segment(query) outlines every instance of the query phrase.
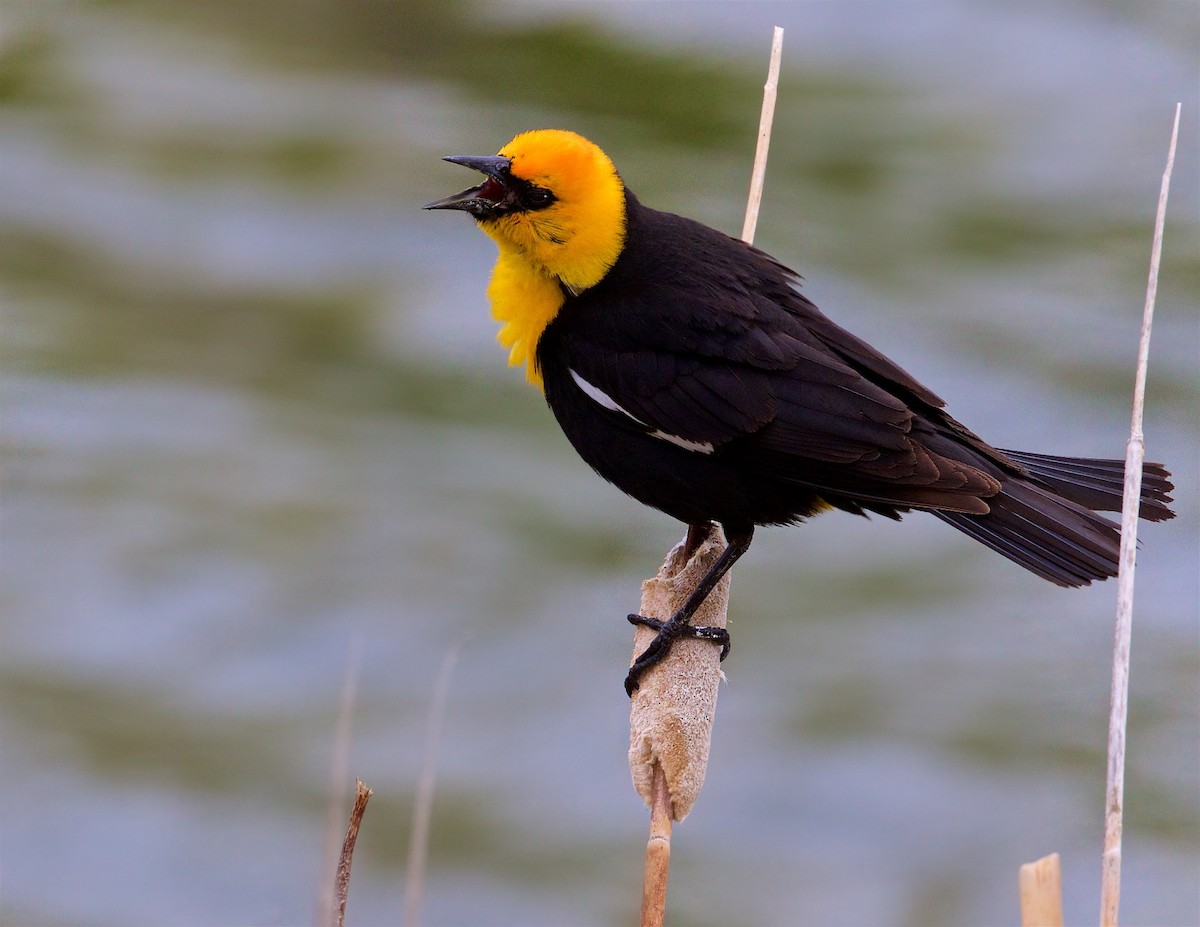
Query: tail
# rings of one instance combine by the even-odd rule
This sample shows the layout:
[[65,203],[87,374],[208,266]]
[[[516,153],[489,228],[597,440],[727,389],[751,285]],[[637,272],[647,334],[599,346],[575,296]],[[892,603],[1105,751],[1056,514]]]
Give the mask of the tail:
[[[986,499],[991,511],[985,515],[935,511],[939,518],[1038,575],[1061,586],[1076,587],[1117,575],[1120,538],[1119,525],[1095,512],[1121,510],[1125,461],[1061,457],[1003,450],[1004,455],[1027,471],[1027,475],[1009,475],[998,495]],[[1159,463],[1146,463],[1143,468],[1139,517],[1153,522],[1174,518],[1169,492],[1174,488],[1168,471]]]

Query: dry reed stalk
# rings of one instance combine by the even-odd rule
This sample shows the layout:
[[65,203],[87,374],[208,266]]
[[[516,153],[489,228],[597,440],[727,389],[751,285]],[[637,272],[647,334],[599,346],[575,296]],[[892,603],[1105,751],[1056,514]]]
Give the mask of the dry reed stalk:
[[443,659],[435,685],[429,713],[425,753],[414,804],[413,821],[407,862],[404,919],[404,927],[417,927],[420,921],[425,871],[428,854],[428,844],[436,776],[437,760],[451,675],[465,640],[461,637],[450,648]]
[[1021,865],[1019,872],[1019,884],[1022,927],[1062,927],[1063,923],[1060,856],[1056,852],[1034,862]]
[[1177,143],[1181,106],[1177,104],[1165,170],[1161,181],[1135,378],[1130,435],[1126,456],[1114,645],[1107,767],[1105,831],[1102,863],[1100,919],[1101,927],[1117,927],[1119,909],[1124,776],[1137,524],[1144,454],[1143,415],[1149,346],[1160,263],[1167,202]]
[[338,864],[335,891],[337,908],[336,927],[344,927],[353,852],[367,803],[373,792],[361,780],[356,778],[356,794]]
[[784,30],[780,27],[774,27],[767,80],[764,86],[764,94],[757,140],[755,159],[742,235],[742,240],[748,243],[753,242],[759,213],[765,179],[765,172],[778,87]]
[[[342,809],[345,798],[353,710],[356,698],[357,680],[363,645],[363,638],[356,634],[350,645],[339,705],[339,711],[336,724],[326,816],[322,873],[335,872],[339,849],[338,841]],[[333,881],[326,882],[322,878],[320,891],[316,903],[314,923],[321,927],[326,927],[335,921],[335,886]]]
[[[708,641],[682,639],[675,643],[666,659],[643,675],[631,701],[629,760],[634,787],[652,809],[650,831],[646,849],[641,927],[662,927],[668,879],[672,821],[684,819],[692,808],[705,778],[721,672],[718,648]],[[725,548],[724,538],[716,527],[706,530],[689,529],[686,539],[670,552],[655,579],[645,581],[639,614],[666,621],[674,615]],[[753,241],[761,201],[781,63],[783,30],[777,26],[774,31],[745,220],[742,237],[748,244]],[[726,574],[692,617],[693,625],[726,627],[730,575]],[[656,632],[639,624],[634,634],[634,659],[643,652]]]

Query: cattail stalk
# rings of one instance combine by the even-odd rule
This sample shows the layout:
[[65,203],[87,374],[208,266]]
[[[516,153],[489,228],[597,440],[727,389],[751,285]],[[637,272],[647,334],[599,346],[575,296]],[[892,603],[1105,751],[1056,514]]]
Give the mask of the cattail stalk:
[[[631,701],[629,762],[634,787],[652,809],[661,799],[654,784],[660,776],[666,785],[670,820],[681,821],[688,815],[704,783],[721,672],[719,661],[720,648],[709,641],[683,638],[675,642],[666,658],[643,675]],[[639,614],[666,621],[678,610],[723,551],[726,543],[718,528],[692,532],[671,551],[656,577],[644,582]],[[693,624],[725,628],[730,577],[726,574],[696,611]],[[645,650],[657,631],[640,624],[635,631],[633,658]]]
[[664,917],[670,858],[670,845],[672,824],[670,795],[662,768],[656,763],[653,767],[650,833],[646,849],[641,917],[641,925],[662,925]]
[[[646,849],[641,917],[642,927],[662,927],[669,871],[671,822],[684,819],[692,808],[705,778],[721,672],[718,647],[708,641],[684,639],[675,642],[667,658],[644,674],[631,702],[629,761],[634,786],[651,808],[650,834]],[[656,577],[645,582],[639,614],[666,621],[676,613],[726,546],[719,528],[704,530],[689,529],[687,538],[671,551]],[[775,27],[742,239],[748,243],[753,241],[760,207],[781,62],[783,30]],[[730,577],[727,573],[698,609],[692,620],[697,625],[725,628]],[[639,624],[634,635],[634,660],[645,648],[657,632]]]

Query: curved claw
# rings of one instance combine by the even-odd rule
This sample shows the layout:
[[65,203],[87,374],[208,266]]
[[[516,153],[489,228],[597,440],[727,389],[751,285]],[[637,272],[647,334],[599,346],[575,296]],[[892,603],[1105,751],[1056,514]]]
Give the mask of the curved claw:
[[629,614],[626,619],[632,624],[646,626],[661,631],[667,622],[638,614]]

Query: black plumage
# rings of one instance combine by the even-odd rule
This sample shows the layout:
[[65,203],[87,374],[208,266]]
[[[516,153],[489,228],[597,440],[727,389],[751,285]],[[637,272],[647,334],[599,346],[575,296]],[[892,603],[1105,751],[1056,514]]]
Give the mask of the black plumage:
[[[573,446],[597,472],[633,497],[691,525],[717,521],[733,534],[747,533],[754,525],[795,523],[827,506],[897,518],[913,509],[931,510],[948,523],[1051,582],[1074,587],[1116,574],[1119,532],[1115,523],[1093,511],[1120,509],[1124,462],[1046,456],[993,448],[948,414],[941,399],[881,353],[829,320],[798,289],[798,277],[763,252],[692,220],[646,207],[626,191],[626,246],[600,283],[567,299],[540,339],[537,350],[547,401]],[[1152,521],[1171,517],[1168,474],[1159,464],[1145,465],[1141,515]]]

